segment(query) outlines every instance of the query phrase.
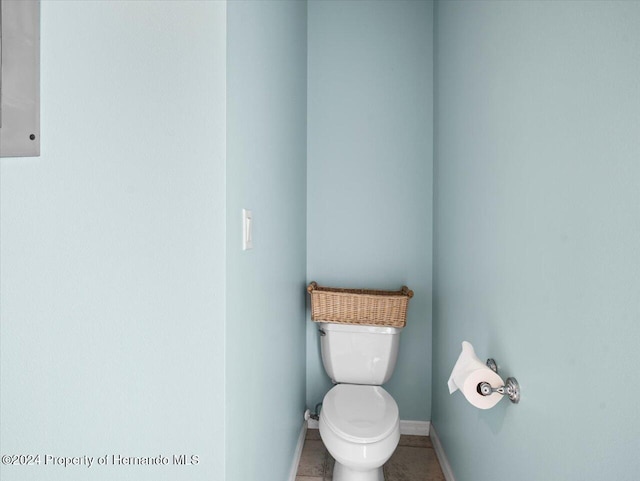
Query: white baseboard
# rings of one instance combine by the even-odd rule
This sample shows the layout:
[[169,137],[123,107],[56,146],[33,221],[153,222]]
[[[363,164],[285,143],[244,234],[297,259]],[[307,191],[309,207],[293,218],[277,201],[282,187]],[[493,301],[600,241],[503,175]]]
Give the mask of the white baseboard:
[[[428,436],[430,429],[430,421],[424,421],[400,420],[400,433],[404,435],[411,435]],[[307,421],[308,425],[308,429],[319,429],[319,424],[318,420],[310,419]]]
[[306,436],[307,426],[306,420],[302,425],[295,450],[289,476],[289,481],[295,481],[296,476],[298,467],[300,460]]
[[443,447],[437,434],[432,424],[430,427],[430,437],[437,457],[443,472],[446,481],[455,481],[454,475],[445,453]]
[[427,421],[400,420],[400,435],[408,435],[429,436],[430,421]]

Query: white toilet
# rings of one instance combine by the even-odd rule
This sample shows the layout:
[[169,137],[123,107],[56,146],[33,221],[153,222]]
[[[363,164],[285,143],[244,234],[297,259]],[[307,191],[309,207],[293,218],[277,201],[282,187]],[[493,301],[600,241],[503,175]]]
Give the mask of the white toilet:
[[398,406],[390,394],[381,387],[392,375],[397,358],[401,328],[327,323],[319,323],[323,364],[327,373],[336,385],[324,396],[319,423],[320,435],[327,449],[336,461],[333,476],[333,481],[384,481],[382,466],[392,456],[400,439]]

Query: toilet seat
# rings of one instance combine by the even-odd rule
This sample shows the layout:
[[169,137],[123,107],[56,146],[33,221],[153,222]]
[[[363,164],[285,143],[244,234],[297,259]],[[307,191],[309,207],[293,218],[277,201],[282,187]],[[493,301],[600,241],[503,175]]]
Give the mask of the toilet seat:
[[332,388],[326,395],[323,401],[321,415],[329,428],[342,438],[349,441],[360,444],[374,443],[388,437],[399,424],[399,412],[396,402],[388,392],[379,386],[340,384]]

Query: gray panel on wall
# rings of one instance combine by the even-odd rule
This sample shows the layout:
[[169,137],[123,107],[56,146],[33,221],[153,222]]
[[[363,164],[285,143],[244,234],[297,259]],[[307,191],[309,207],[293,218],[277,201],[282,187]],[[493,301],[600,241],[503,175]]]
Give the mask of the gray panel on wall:
[[0,0],[0,157],[40,156],[40,0]]

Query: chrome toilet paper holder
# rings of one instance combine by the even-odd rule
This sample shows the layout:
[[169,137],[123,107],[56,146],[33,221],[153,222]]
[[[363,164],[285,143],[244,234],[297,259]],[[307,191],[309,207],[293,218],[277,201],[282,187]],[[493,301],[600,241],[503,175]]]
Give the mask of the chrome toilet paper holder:
[[[517,380],[513,377],[508,377],[504,385],[497,388],[492,387],[488,382],[480,382],[477,387],[477,392],[483,396],[488,396],[494,393],[497,393],[503,395],[507,395],[512,403],[517,404],[520,399],[520,389]],[[487,359],[486,364],[490,369],[496,373],[498,373],[498,369],[497,364],[493,358]]]

